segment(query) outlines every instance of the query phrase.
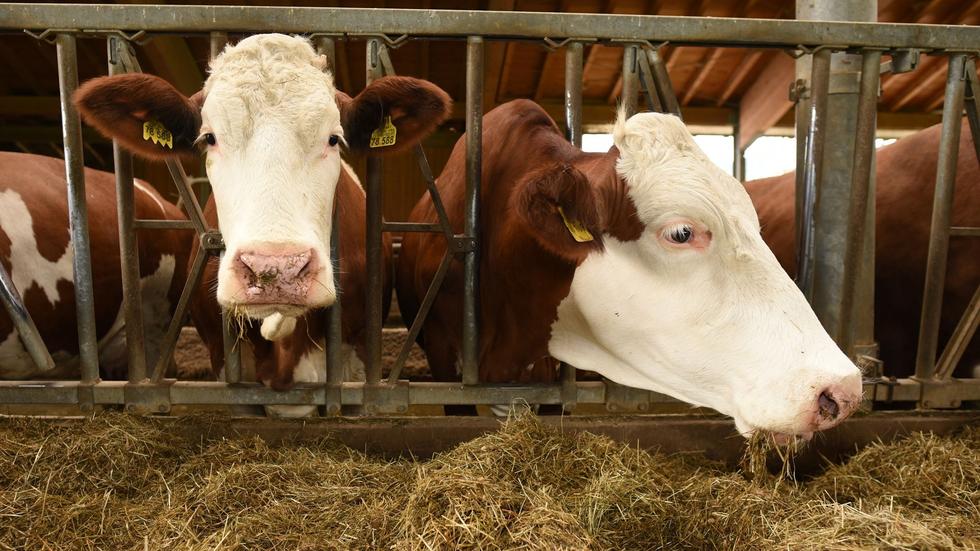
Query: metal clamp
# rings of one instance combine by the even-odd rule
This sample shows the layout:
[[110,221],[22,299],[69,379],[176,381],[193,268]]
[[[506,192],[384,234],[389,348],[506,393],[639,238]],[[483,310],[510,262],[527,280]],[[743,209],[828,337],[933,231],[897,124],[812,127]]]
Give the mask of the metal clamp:
[[[346,33],[347,38],[377,39],[384,43],[385,46],[391,49],[396,49],[408,43],[411,35],[403,34],[393,39],[383,33]],[[322,35],[326,37],[331,35]]]
[[144,382],[138,383],[128,383],[123,388],[126,412],[139,415],[148,415],[158,413],[162,414],[171,412],[170,386],[177,380],[173,379],[164,379],[157,383]]
[[216,230],[209,230],[200,235],[201,246],[211,253],[221,251],[225,249],[225,245],[221,233]]
[[455,235],[449,243],[449,251],[454,254],[459,254],[471,252],[476,249],[476,238],[462,235]]
[[386,414],[403,414],[407,412],[409,403],[409,382],[405,380],[400,380],[393,384],[386,383],[375,385],[364,384],[363,389],[363,405],[364,411],[367,415]]
[[76,34],[85,35],[91,37],[109,37],[116,36],[121,38],[126,41],[142,45],[151,39],[143,29],[130,35],[120,30],[100,30],[78,29],[47,29],[39,33],[24,29],[24,32],[33,38],[44,41],[50,44],[55,44],[55,37],[59,34]]
[[921,54],[920,49],[907,49],[903,50],[896,50],[891,52],[891,59],[881,64],[881,74],[885,73],[898,74],[912,71],[917,67]]
[[788,95],[789,101],[796,103],[804,99],[808,99],[810,96],[810,89],[808,79],[798,79],[790,83]]
[[609,412],[646,412],[650,410],[651,400],[650,392],[648,391],[622,385],[606,380],[606,407]]
[[560,41],[556,41],[546,36],[543,40],[543,46],[547,51],[552,52],[557,51],[572,43],[592,43],[597,42],[598,38],[592,38],[572,37],[566,38]]

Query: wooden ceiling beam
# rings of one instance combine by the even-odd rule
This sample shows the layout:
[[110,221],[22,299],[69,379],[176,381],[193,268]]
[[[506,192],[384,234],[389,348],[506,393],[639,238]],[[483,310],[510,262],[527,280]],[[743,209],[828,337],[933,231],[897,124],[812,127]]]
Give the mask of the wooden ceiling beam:
[[724,49],[720,48],[713,48],[707,53],[705,62],[695,75],[690,84],[688,85],[681,101],[681,105],[687,105],[694,97],[697,91],[706,78],[708,77],[715,68],[724,53]]
[[737,69],[731,76],[725,88],[722,93],[715,102],[716,106],[722,106],[729,100],[736,90],[738,90],[745,80],[757,67],[761,63],[765,60],[763,54],[766,52],[759,50],[754,51],[747,51],[743,57]]
[[739,147],[745,148],[756,138],[764,133],[784,116],[794,106],[788,97],[788,87],[795,73],[795,60],[788,55],[777,54],[762,71],[754,84],[741,98],[739,113],[740,135]]
[[[498,41],[487,41],[484,45],[484,73],[483,104],[484,112],[489,111],[496,104],[499,90],[505,89],[509,73],[510,60],[516,45],[512,43],[506,43]],[[493,11],[514,11],[516,0],[488,0],[487,9]]]

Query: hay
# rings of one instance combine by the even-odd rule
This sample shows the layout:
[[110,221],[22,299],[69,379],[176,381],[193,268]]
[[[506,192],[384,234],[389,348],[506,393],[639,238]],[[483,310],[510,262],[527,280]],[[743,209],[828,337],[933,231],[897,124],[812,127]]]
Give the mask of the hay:
[[[463,444],[426,462],[390,461],[364,455],[329,440],[271,446],[256,438],[190,441],[170,422],[104,414],[82,424],[59,426],[48,421],[4,419],[0,423],[0,549],[304,549],[567,549],[972,549],[980,547],[980,430],[970,428],[954,438],[917,434],[895,443],[870,445],[843,465],[832,466],[815,479],[797,484],[791,477],[763,474],[758,450],[751,452],[744,473],[697,457],[650,454],[589,433],[563,434],[526,415],[510,419],[501,430]],[[196,426],[214,421],[191,418],[177,422]]]

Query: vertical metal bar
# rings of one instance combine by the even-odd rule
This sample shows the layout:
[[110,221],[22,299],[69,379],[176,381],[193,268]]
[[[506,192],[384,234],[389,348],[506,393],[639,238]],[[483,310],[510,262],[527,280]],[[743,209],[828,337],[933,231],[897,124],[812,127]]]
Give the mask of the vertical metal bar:
[[571,42],[566,46],[565,67],[565,88],[564,97],[565,115],[567,131],[566,136],[573,145],[581,148],[582,140],[582,103],[583,71],[583,57],[584,45],[580,42]]
[[22,343],[38,369],[45,371],[55,368],[55,363],[49,353],[35,325],[22,300],[18,290],[15,286],[12,278],[4,266],[0,263],[0,299],[17,332]]
[[[366,369],[366,382],[370,385],[377,385],[381,377],[381,355],[383,290],[382,241],[382,160],[375,156],[368,156],[367,163],[366,194],[367,198],[366,235],[367,279],[367,316],[365,328],[367,356]],[[369,39],[367,43],[366,68],[366,80],[368,84],[383,76],[379,51],[383,46],[378,39]]]
[[78,330],[81,382],[94,384],[99,378],[98,351],[94,306],[94,300],[84,175],[84,166],[80,118],[70,98],[78,86],[76,37],[70,34],[58,34],[56,41],[59,83],[59,92],[69,205],[69,218],[73,252],[73,274]]
[[732,173],[733,177],[743,183],[745,182],[745,163],[744,150],[740,145],[741,130],[740,123],[740,114],[737,108],[732,115],[732,126],[733,130],[732,134],[733,142],[733,156]]
[[639,78],[640,88],[647,102],[647,109],[652,112],[658,112],[662,113],[667,111],[663,107],[652,70],[645,54],[637,54],[637,73]]
[[224,32],[212,31],[210,34],[210,44],[209,59],[212,60],[218,56],[221,53],[228,42],[228,33]]
[[238,345],[238,336],[239,324],[230,314],[227,310],[222,309],[221,313],[222,329],[222,340],[224,356],[224,373],[225,383],[234,384],[241,382],[241,352],[242,348]]
[[482,172],[482,116],[484,73],[484,42],[482,37],[470,36],[467,40],[466,79],[466,175],[464,232],[472,247],[464,255],[464,282],[462,348],[462,378],[464,384],[476,384],[479,379],[479,213]]
[[667,112],[683,119],[679,103],[676,97],[666,65],[656,49],[649,49],[645,51],[653,76],[653,80],[656,86],[661,103]]
[[627,117],[631,116],[637,112],[637,108],[639,88],[639,81],[637,57],[638,51],[638,46],[628,45],[623,48],[622,85],[620,104],[626,112]]
[[943,124],[941,133],[934,199],[917,352],[915,377],[921,379],[931,378],[934,372],[937,349],[948,252],[950,220],[952,211],[955,181],[961,130],[961,121],[964,105],[964,75],[966,54],[951,54],[948,61],[948,71],[943,110]]
[[828,92],[829,85],[831,50],[822,48],[813,55],[811,81],[811,105],[807,132],[803,182],[802,205],[800,216],[798,243],[797,282],[808,299],[812,299],[813,275],[813,257],[814,213],[818,184],[821,180]]
[[[325,414],[332,416],[339,415],[342,409],[341,386],[344,376],[344,369],[341,364],[342,330],[342,307],[340,297],[342,296],[340,284],[341,262],[339,247],[340,239],[340,225],[336,206],[337,199],[335,191],[331,217],[330,255],[333,266],[333,280],[338,299],[327,311],[326,361]],[[319,37],[316,42],[318,51],[326,57],[328,66],[324,69],[334,74],[336,68],[336,51],[334,38]]]
[[860,264],[873,251],[865,251],[864,235],[866,227],[876,126],[876,115],[881,57],[881,51],[864,51],[862,59],[862,66],[853,157],[853,167],[846,230],[841,297],[841,315],[838,334],[834,338],[849,356],[853,356],[853,347],[856,340],[853,330],[856,324],[856,313],[853,308],[857,302],[857,295],[861,290],[859,286]]
[[[139,247],[134,225],[134,189],[132,156],[119,145],[118,141],[113,140],[113,155],[115,174],[119,241],[125,329],[128,357],[128,379],[132,384],[144,381],[147,377],[140,280]],[[120,38],[112,36],[107,41],[109,68],[109,75],[123,74],[127,72],[118,51],[128,46]]]

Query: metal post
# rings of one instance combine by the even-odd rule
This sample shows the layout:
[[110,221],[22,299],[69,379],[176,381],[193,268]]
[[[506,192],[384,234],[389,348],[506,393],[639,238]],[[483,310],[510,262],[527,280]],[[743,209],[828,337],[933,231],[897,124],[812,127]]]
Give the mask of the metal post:
[[737,108],[732,115],[732,123],[733,155],[732,174],[734,178],[743,183],[745,182],[745,159],[744,157],[745,151],[740,145],[740,140],[741,134],[739,110]]
[[573,145],[581,148],[582,140],[582,98],[583,76],[583,57],[584,45],[580,42],[571,42],[566,46],[565,67],[565,91],[564,98],[565,102],[566,136]]
[[874,259],[873,251],[865,251],[865,234],[871,187],[878,92],[881,57],[881,51],[865,51],[863,55],[854,148],[852,165],[853,169],[844,247],[843,277],[841,295],[841,319],[839,325],[840,334],[834,336],[846,353],[853,356],[856,337],[854,330],[859,314],[854,308],[859,302],[861,265],[866,258]]
[[209,59],[212,60],[220,54],[228,43],[228,32],[222,32],[212,31],[210,34],[210,44]]
[[817,186],[822,176],[822,162],[825,137],[825,122],[827,110],[827,94],[830,72],[830,49],[822,49],[814,54],[812,60],[810,113],[808,118],[804,160],[803,185],[800,215],[798,224],[799,232],[797,239],[797,282],[806,297],[812,301],[814,212],[817,193]]
[[948,253],[950,222],[952,211],[964,102],[964,66],[967,54],[953,54],[949,56],[947,81],[943,109],[943,123],[939,147],[935,193],[934,198],[917,352],[915,377],[919,379],[930,379],[934,373]]
[[[340,278],[341,266],[339,243],[340,224],[336,207],[337,199],[335,192],[332,214],[330,244],[330,254],[333,265],[333,281],[338,298],[326,313],[327,332],[326,337],[326,362],[325,413],[331,416],[340,415],[342,406],[341,386],[344,376],[341,356],[342,338],[342,314]],[[316,43],[318,52],[326,56],[327,64],[325,70],[335,74],[336,68],[336,51],[334,38],[318,37]]]
[[[855,181],[854,169],[860,82],[861,56],[840,51],[832,55],[826,101],[825,138],[834,147],[824,147],[822,151],[820,178],[815,181],[816,199],[813,208],[811,262],[808,266],[812,271],[811,303],[822,324],[841,346],[845,346],[851,336],[845,334],[844,326],[853,327],[853,320],[843,319],[854,315],[850,307],[855,303],[844,297],[845,273],[871,275],[857,269],[856,265],[846,265],[845,252],[847,245],[849,221],[857,225],[855,234],[863,236],[866,217],[862,213],[851,216],[852,187]],[[875,21],[877,17],[877,0],[854,0],[847,2],[815,2],[811,0],[797,0],[797,19],[848,21]],[[869,281],[857,281],[855,293],[870,292]],[[814,85],[814,101],[823,101],[816,97],[819,92]],[[860,178],[861,185],[867,187],[867,178]],[[871,311],[859,315],[872,316]]]
[[[125,327],[128,357],[128,380],[132,383],[138,383],[147,379],[147,364],[145,350],[140,280],[139,247],[134,225],[134,189],[132,156],[121,147],[117,141],[113,139],[113,153],[116,187],[118,226]],[[107,41],[109,65],[109,75],[123,74],[127,72],[120,50],[129,46],[118,37],[112,36]]]
[[12,278],[3,265],[0,263],[0,299],[19,336],[22,343],[38,369],[48,371],[55,367],[55,363],[48,351],[13,282]]
[[76,37],[70,34],[58,34],[56,42],[59,82],[59,93],[67,184],[69,200],[69,218],[73,252],[73,275],[78,331],[81,377],[82,383],[95,383],[99,378],[98,351],[94,306],[94,300],[84,175],[84,166],[80,119],[77,111],[71,101],[71,97],[78,85]]
[[484,42],[482,37],[470,36],[467,40],[466,79],[466,177],[464,234],[470,245],[464,256],[464,290],[463,307],[462,378],[464,384],[476,384],[479,380],[479,212],[482,171],[482,116],[484,73]]
[[[368,385],[377,385],[381,377],[381,354],[383,294],[382,237],[382,160],[377,156],[368,156],[367,163],[366,194],[367,198],[366,235],[367,278],[366,309],[367,316],[365,328],[367,356],[366,367],[366,381]],[[383,76],[379,50],[383,47],[379,39],[369,39],[367,43],[366,62],[366,80],[368,84]]]
[[625,109],[627,117],[631,116],[636,113],[638,100],[639,86],[639,79],[637,58],[638,52],[638,46],[626,45],[623,50],[622,80],[621,101],[622,108]]
[[673,114],[679,118],[683,119],[681,109],[672,85],[670,77],[665,64],[657,49],[647,49],[646,52],[647,59],[653,76],[653,81],[657,90],[658,95],[665,112]]

